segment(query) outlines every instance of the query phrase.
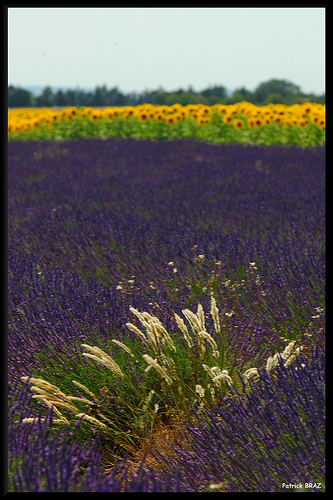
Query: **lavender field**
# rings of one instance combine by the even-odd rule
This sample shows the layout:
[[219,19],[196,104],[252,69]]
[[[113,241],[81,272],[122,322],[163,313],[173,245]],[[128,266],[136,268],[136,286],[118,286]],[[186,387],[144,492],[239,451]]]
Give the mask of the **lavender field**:
[[[209,144],[190,140],[156,141],[114,138],[8,143],[8,438],[10,491],[82,491],[183,492],[224,491],[231,492],[324,491],[325,461],[325,146],[310,147]],[[165,326],[164,351],[154,357],[136,329],[152,324],[158,318],[158,332]],[[73,405],[83,405],[72,419],[68,403],[46,400],[43,379],[70,396]],[[115,360],[121,372],[113,371],[83,352],[82,344],[97,347]],[[158,431],[168,428],[173,438],[165,447],[157,439]],[[205,348],[195,331],[197,318],[205,331]],[[73,379],[90,390],[91,403],[84,399],[88,392],[80,392]],[[189,320],[188,329],[176,317]],[[58,411],[66,423],[57,423]],[[35,378],[35,390],[28,384]]]

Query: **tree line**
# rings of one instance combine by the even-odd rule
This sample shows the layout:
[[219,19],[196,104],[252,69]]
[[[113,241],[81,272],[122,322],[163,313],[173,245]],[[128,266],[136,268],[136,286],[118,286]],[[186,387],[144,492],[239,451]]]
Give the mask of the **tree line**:
[[19,107],[51,107],[84,106],[96,107],[101,106],[135,106],[145,103],[150,103],[154,105],[172,105],[176,103],[183,105],[199,103],[206,105],[221,104],[232,104],[237,102],[246,101],[261,106],[270,103],[275,104],[279,103],[289,105],[295,103],[310,102],[325,103],[325,95],[305,94],[297,84],[284,80],[272,79],[258,85],[253,92],[243,87],[234,90],[232,94],[228,96],[227,89],[223,86],[212,86],[197,93],[190,85],[187,90],[181,89],[169,92],[160,87],[156,90],[150,91],[146,90],[141,93],[123,93],[116,87],[108,89],[106,85],[98,86],[92,91],[85,91],[78,88],[64,91],[53,91],[49,85],[45,87],[41,95],[36,96],[30,91],[12,85],[8,86],[8,107],[12,108]]

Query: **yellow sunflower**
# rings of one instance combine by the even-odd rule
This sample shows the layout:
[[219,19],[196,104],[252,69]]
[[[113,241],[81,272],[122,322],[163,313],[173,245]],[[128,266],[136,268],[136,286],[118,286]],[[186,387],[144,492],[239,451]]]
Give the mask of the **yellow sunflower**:
[[233,124],[234,128],[239,129],[239,130],[243,128],[244,124],[244,121],[241,119],[236,119],[232,122],[232,126]]
[[172,125],[175,123],[176,119],[174,115],[170,114],[168,115],[164,118],[164,119],[167,124]]
[[251,117],[247,119],[247,125],[248,127],[253,129],[254,128],[258,128],[262,123],[261,119],[257,117]]
[[112,108],[110,107],[108,107],[103,110],[102,111],[102,118],[110,119],[114,118],[114,112]]
[[211,114],[211,110],[209,106],[202,106],[199,111],[200,115],[206,115],[206,116]]
[[308,120],[306,118],[300,117],[297,120],[297,126],[301,127],[302,128],[303,128],[308,125]]
[[199,115],[197,119],[197,123],[201,126],[206,124],[210,122],[210,119],[207,117],[203,115]]
[[234,118],[232,114],[226,113],[223,118],[223,123],[228,125],[229,124],[233,121]]
[[142,122],[146,122],[148,120],[149,116],[148,111],[140,111],[137,116],[138,120]]
[[319,120],[318,125],[321,129],[325,130],[325,118],[323,118]]
[[228,106],[226,105],[217,105],[218,107],[217,106],[217,111],[222,114],[226,114],[228,110]]
[[93,109],[89,116],[90,120],[94,121],[98,120],[102,118],[102,114],[101,110],[97,109]]
[[165,117],[165,115],[161,112],[156,112],[154,115],[154,120],[158,121],[159,122],[164,121]]

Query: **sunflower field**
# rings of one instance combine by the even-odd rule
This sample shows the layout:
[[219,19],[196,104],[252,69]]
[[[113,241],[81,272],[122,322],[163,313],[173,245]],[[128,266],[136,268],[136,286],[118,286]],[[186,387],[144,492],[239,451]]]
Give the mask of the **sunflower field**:
[[56,140],[90,137],[104,138],[111,137],[133,137],[139,139],[164,140],[183,139],[195,139],[213,143],[225,143],[230,142],[267,145],[272,144],[292,144],[304,146],[310,146],[323,143],[325,139],[325,105],[313,103],[295,104],[288,106],[280,104],[269,104],[265,106],[257,106],[248,102],[241,102],[231,105],[220,105],[206,106],[201,104],[164,106],[145,104],[137,106],[111,107],[100,109],[85,107],[71,107],[63,109],[36,108],[18,108],[8,111],[8,140],[41,140],[45,139]]
[[314,103],[256,106],[246,101],[231,105],[154,106],[147,104],[134,107],[11,109],[8,113],[8,492],[325,492],[325,133],[325,106]]

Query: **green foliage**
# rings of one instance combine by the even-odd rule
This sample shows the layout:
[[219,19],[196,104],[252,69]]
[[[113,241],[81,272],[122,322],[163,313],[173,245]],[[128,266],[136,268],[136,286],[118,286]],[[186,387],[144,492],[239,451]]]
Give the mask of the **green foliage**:
[[255,103],[264,103],[270,94],[280,94],[284,99],[288,96],[293,96],[299,94],[301,90],[299,86],[296,85],[291,82],[284,80],[273,79],[262,83],[256,88],[254,93]]
[[177,102],[183,105],[197,103],[201,103],[205,105],[222,104],[229,104],[245,100],[260,105],[264,104],[269,94],[279,93],[285,102],[297,97],[304,98],[309,101],[313,101],[324,104],[325,96],[306,95],[302,93],[299,86],[285,80],[272,79],[258,85],[253,92],[243,87],[235,90],[229,98],[226,89],[223,85],[210,87],[201,91],[195,91],[191,86],[186,90],[181,89],[169,92],[160,87],[156,90],[137,93],[124,94],[116,87],[108,89],[106,85],[98,86],[92,91],[87,91],[77,88],[54,92],[50,86],[45,87],[41,95],[35,98],[31,92],[9,85],[8,90],[8,107],[27,107],[34,106],[41,107],[64,106],[134,106],[145,103],[151,103],[155,105],[172,105]]
[[255,144],[268,146],[273,144],[286,145],[298,145],[304,147],[313,146],[325,143],[325,131],[310,123],[304,128],[294,126],[288,127],[274,123],[257,128],[250,128],[245,125],[240,131],[231,125],[224,124],[220,117],[213,116],[212,120],[204,125],[200,125],[193,119],[187,118],[170,125],[165,122],[159,122],[152,120],[141,122],[134,118],[123,119],[119,117],[112,120],[104,119],[93,121],[87,118],[79,118],[75,117],[71,120],[55,122],[52,127],[42,126],[22,132],[11,132],[8,137],[8,141],[59,140],[69,140],[81,137],[87,138],[132,137],[139,139],[161,140],[194,139],[216,144],[225,143]]
[[33,105],[34,101],[33,94],[30,92],[26,90],[19,88],[15,88],[14,86],[10,85],[8,88],[8,107],[29,107]]

